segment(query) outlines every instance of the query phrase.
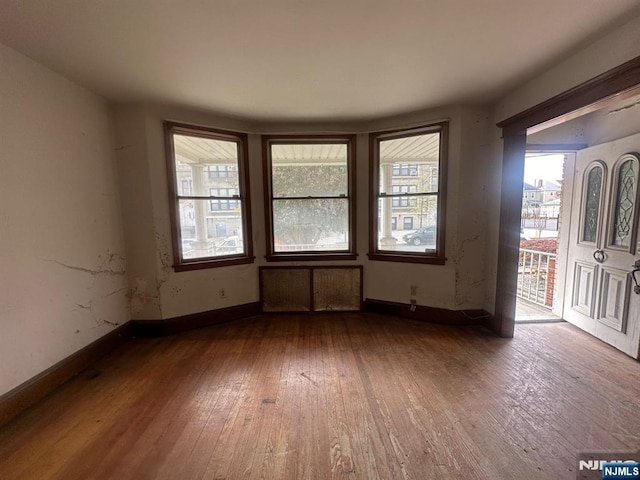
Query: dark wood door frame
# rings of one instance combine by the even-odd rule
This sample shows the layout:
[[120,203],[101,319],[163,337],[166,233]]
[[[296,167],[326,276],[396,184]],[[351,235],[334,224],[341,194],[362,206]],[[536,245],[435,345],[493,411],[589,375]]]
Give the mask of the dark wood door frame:
[[522,199],[522,186],[527,132],[533,133],[600,109],[640,93],[640,56],[497,124],[502,129],[503,141],[503,153],[499,242],[498,250],[495,313],[490,322],[490,326],[494,332],[503,337],[513,337],[515,324],[515,314],[520,222]]

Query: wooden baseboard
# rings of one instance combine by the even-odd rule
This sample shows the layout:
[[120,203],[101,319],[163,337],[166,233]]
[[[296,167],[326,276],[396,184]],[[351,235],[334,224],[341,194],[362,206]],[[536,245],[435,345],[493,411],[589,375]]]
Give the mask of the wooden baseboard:
[[475,310],[454,310],[416,305],[414,310],[410,309],[413,305],[374,299],[365,299],[364,306],[364,311],[415,319],[434,323],[452,325],[481,325],[486,326],[491,316],[488,312],[479,309]]
[[71,378],[91,365],[108,353],[124,343],[130,338],[131,327],[130,322],[117,328],[39,374],[15,388],[0,396],[0,426],[4,425],[21,413],[42,399]]
[[203,312],[162,320],[132,320],[132,335],[142,337],[156,337],[169,335],[185,331],[217,324],[252,316],[258,315],[262,313],[260,302],[251,303]]

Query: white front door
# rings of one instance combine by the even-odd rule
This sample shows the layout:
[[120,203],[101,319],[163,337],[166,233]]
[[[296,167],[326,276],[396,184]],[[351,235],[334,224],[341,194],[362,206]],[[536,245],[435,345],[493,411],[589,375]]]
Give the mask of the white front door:
[[[569,237],[567,279],[565,286],[565,302],[563,318],[635,358],[640,358],[640,296],[634,292],[634,283],[631,273],[635,261],[640,259],[640,246],[638,242],[638,219],[640,212],[638,183],[640,170],[640,133],[629,137],[584,149],[577,153],[574,180],[574,192]],[[640,272],[635,275],[640,282]]]

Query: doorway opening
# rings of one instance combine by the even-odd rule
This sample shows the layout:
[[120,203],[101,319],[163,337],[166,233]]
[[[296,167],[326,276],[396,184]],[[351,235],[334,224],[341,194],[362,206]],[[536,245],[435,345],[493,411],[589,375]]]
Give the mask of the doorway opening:
[[[536,133],[555,126],[564,125],[571,120],[613,106],[640,94],[640,57],[636,57],[547,100],[498,123],[497,126],[502,129],[503,143],[503,157],[501,187],[500,226],[498,238],[496,291],[494,315],[489,322],[489,327],[500,336],[512,338],[514,333],[516,304],[515,283],[517,278],[519,241],[518,234],[520,223],[522,190],[521,185],[528,134]],[[619,128],[605,128],[606,131],[619,137],[621,133]],[[638,126],[637,122],[624,122],[621,129]],[[639,358],[640,341],[635,345],[636,352],[629,355]],[[616,114],[630,110],[624,105],[615,110]],[[610,110],[604,114],[610,118],[615,112]],[[569,137],[576,138],[576,134],[581,132],[577,129]],[[640,318],[640,311],[635,311],[635,317]],[[585,138],[578,140],[583,143]]]
[[[634,358],[640,358],[640,292],[635,292],[632,273],[640,270],[640,131],[640,93],[547,128],[528,129],[523,178],[520,250],[518,254],[515,321],[565,321],[611,345]],[[542,165],[543,160],[532,155],[532,146],[546,148],[545,155],[559,148],[572,151],[565,154],[560,198],[557,225],[557,235],[549,231],[556,226],[548,222],[555,212],[553,204],[546,203],[553,197],[541,193],[556,187],[545,179],[557,177],[552,167]],[[532,174],[533,166],[530,162],[538,162],[543,175]],[[546,310],[520,309],[532,305]],[[548,239],[557,238],[555,245]],[[586,143],[568,143],[577,140]],[[543,214],[543,204],[548,213]]]
[[517,287],[516,292],[516,308],[515,321],[521,323],[562,321],[561,314],[561,293],[563,289],[563,279],[557,275],[558,257],[562,222],[565,160],[568,155],[558,152],[545,152],[532,150],[526,153],[524,170]]

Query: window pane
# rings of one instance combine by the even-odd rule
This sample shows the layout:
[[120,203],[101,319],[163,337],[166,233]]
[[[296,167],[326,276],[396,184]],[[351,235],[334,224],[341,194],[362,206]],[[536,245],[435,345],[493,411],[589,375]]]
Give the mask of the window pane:
[[211,187],[231,187],[238,188],[239,181],[238,172],[238,146],[236,142],[204,138],[179,134],[174,134],[175,161],[176,177],[178,188],[178,195],[203,196],[208,196]]
[[180,187],[178,190],[178,195],[181,196],[192,196],[192,181],[189,179],[182,179],[179,183]]
[[231,255],[245,254],[243,237],[241,205],[239,201],[233,210],[223,210],[212,212],[209,207],[211,200],[185,199],[179,201],[181,244],[181,258],[186,259],[192,259]]
[[596,243],[599,218],[603,171],[603,169],[598,166],[591,169],[587,177],[586,186],[586,195],[585,208],[583,220],[584,224],[582,241]]
[[275,252],[302,251],[348,251],[348,199],[297,199],[295,200],[273,200],[274,241]]
[[380,192],[384,194],[405,193],[395,189],[397,185],[410,186],[413,192],[424,193],[438,192],[438,187],[440,136],[439,132],[380,141],[380,163],[379,168]]
[[[421,195],[414,197],[410,197],[415,204],[408,209],[404,208],[397,208],[393,206],[398,197],[387,197],[379,200],[379,208],[377,240],[378,249],[382,251],[405,252],[418,252],[422,253],[435,251],[437,235],[437,197],[433,195]],[[399,229],[394,229],[394,218],[397,218],[396,225]]]
[[[217,198],[210,201],[210,208],[212,211],[225,210],[235,210],[240,204],[240,199],[224,198]],[[210,195],[213,197],[231,197],[238,196],[238,191],[234,188],[210,188]]]
[[637,169],[637,162],[633,160],[627,160],[620,168],[618,172],[617,191],[617,195],[615,207],[615,218],[612,235],[612,244],[618,246],[629,247],[631,238],[631,229],[633,221],[633,215],[636,193],[638,172]]
[[348,191],[347,149],[346,144],[271,144],[272,177],[273,198],[292,197],[301,197],[346,196]]

